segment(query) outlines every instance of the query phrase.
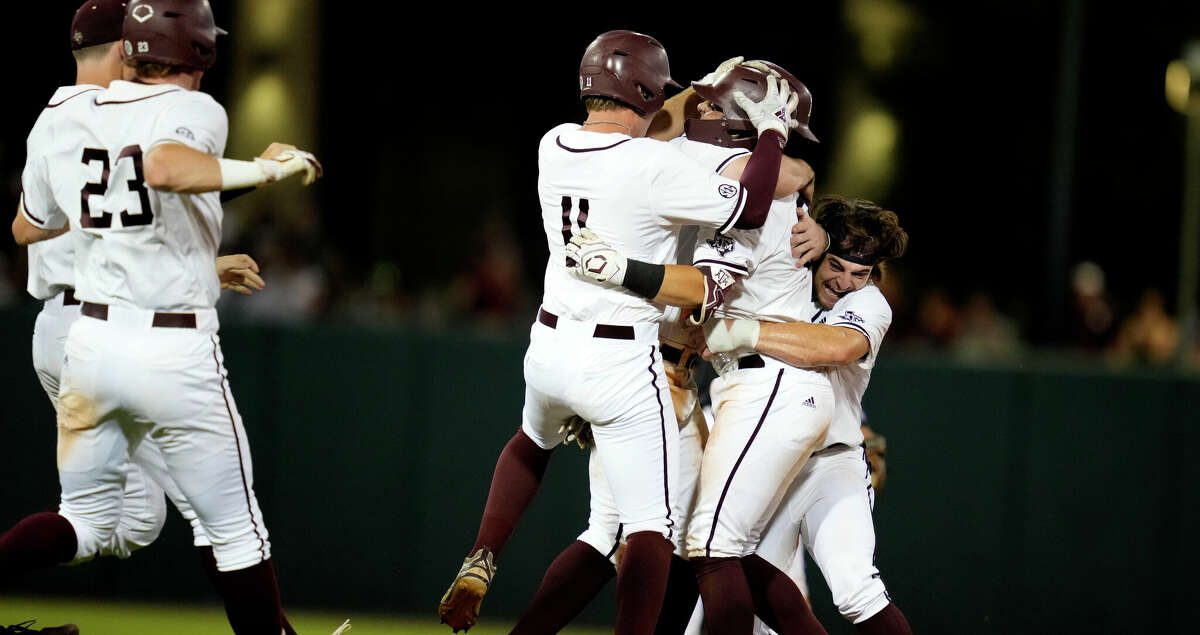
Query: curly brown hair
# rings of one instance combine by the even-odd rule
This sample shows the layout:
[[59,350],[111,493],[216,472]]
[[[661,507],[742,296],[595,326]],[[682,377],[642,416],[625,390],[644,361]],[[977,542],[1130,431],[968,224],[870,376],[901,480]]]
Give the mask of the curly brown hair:
[[905,253],[908,242],[908,234],[900,227],[898,216],[893,212],[882,208],[873,202],[861,199],[848,199],[834,194],[818,199],[811,216],[829,233],[831,246],[828,252],[856,263],[873,266],[871,277],[876,282],[883,280],[885,262],[899,258]]

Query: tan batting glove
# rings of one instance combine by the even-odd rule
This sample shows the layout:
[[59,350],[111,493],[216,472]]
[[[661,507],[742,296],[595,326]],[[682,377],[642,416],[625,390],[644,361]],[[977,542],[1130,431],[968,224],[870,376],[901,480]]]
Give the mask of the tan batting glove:
[[713,86],[720,77],[734,68],[743,62],[745,56],[736,56],[722,62],[715,70],[709,73],[694,83]]
[[323,168],[312,153],[296,149],[297,150],[287,150],[281,153],[274,158],[269,160],[257,159],[255,161],[263,161],[267,163],[274,163],[278,165],[278,173],[272,182],[285,179],[297,174],[303,173],[302,185],[309,186],[323,175]]

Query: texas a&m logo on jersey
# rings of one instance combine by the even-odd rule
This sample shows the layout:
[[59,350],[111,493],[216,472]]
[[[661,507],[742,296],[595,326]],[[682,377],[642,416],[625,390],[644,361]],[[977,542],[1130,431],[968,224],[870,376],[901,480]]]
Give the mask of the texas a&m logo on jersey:
[[715,250],[718,254],[723,256],[731,252],[734,247],[734,242],[732,238],[720,235],[706,241],[709,247]]

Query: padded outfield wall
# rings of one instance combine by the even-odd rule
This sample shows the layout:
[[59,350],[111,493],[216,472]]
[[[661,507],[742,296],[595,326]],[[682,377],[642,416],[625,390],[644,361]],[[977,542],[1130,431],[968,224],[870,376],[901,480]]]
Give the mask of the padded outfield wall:
[[[887,354],[886,349],[865,404],[875,428],[889,437],[889,484],[877,502],[878,562],[889,588],[919,633],[1153,633],[1179,629],[1197,618],[1200,597],[1192,577],[1200,561],[1191,543],[1200,530],[1200,455],[1200,377],[1060,365],[981,367]],[[296,329],[226,326],[221,338],[233,391],[251,439],[258,495],[268,521],[285,601],[291,605],[430,615],[473,539],[496,456],[520,422],[524,338],[473,333],[328,327]],[[34,308],[0,312],[4,434],[0,465],[0,527],[56,502],[53,416],[28,362]],[[562,448],[551,462],[546,485],[506,551],[483,618],[511,619],[529,598],[551,558],[583,529],[587,513],[586,456],[576,448]],[[124,562],[102,562],[41,573],[2,593],[38,593],[215,602],[190,548],[188,529],[173,511],[160,543]],[[826,589],[814,582],[814,607],[832,634],[854,632],[831,609]],[[613,612],[611,590],[584,616],[589,622],[606,624]]]

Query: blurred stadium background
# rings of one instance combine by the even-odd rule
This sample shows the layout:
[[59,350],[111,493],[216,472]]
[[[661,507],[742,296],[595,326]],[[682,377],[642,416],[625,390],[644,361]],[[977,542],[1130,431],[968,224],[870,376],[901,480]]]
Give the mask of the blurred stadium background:
[[[1174,632],[1200,617],[1200,597],[1190,579],[1197,566],[1200,375],[1197,298],[1200,288],[1200,2],[1153,0],[1119,7],[1080,0],[953,3],[907,0],[853,0],[788,4],[767,17],[698,6],[677,11],[435,7],[311,0],[212,0],[218,22],[230,32],[204,85],[231,113],[229,156],[247,158],[277,139],[315,150],[328,176],[313,189],[275,188],[228,205],[223,253],[247,252],[258,260],[269,287],[253,297],[226,296],[220,304],[226,364],[254,446],[258,494],[270,525],[285,603],[294,611],[321,610],[303,632],[320,632],[339,615],[410,616],[415,622],[376,622],[360,632],[421,632],[437,623],[432,609],[472,540],[496,454],[519,421],[522,354],[540,295],[545,253],[535,193],[537,140],[551,125],[584,117],[574,93],[578,57],[592,36],[615,27],[654,34],[668,48],[676,80],[697,78],[734,53],[777,61],[802,79],[815,95],[812,127],[822,144],[792,143],[787,152],[813,163],[821,192],[872,198],[895,210],[911,236],[909,254],[892,269],[885,289],[896,316],[866,403],[873,427],[889,437],[889,482],[876,510],[881,570],[918,633]],[[188,632],[216,602],[188,548],[186,527],[172,516],[160,543],[129,560],[47,572],[0,593],[0,625],[56,615],[84,625],[84,633]],[[3,393],[0,528],[57,501],[52,414],[30,367],[29,336],[38,305],[24,293],[25,250],[0,240],[0,311]],[[15,203],[27,132],[53,88],[74,78],[66,31],[77,0],[7,6],[14,26],[5,126],[0,130],[0,176]],[[510,625],[553,556],[587,520],[583,454],[566,449],[554,460],[547,486],[507,550],[482,625]],[[75,598],[114,604],[116,615],[160,616],[164,623],[106,621]],[[816,583],[814,606],[830,633],[850,633]],[[612,618],[612,599],[604,596],[582,620],[603,630]]]

